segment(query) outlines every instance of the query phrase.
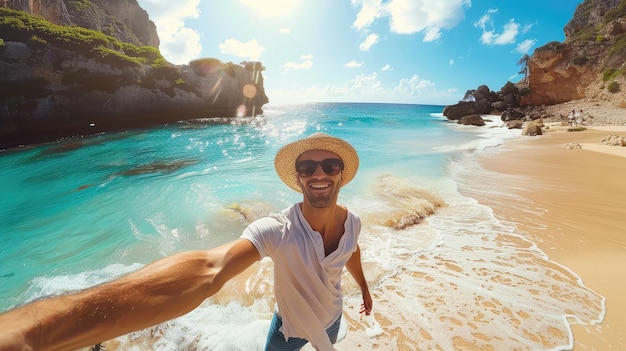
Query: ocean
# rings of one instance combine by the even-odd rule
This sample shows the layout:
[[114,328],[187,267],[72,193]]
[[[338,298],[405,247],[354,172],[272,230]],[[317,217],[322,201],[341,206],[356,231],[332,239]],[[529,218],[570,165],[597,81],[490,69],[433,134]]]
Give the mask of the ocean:
[[[510,176],[488,173],[474,159],[477,154],[490,153],[497,158],[503,141],[520,137],[520,131],[501,128],[499,116],[485,116],[490,120],[485,127],[461,126],[442,117],[443,106],[352,103],[266,104],[263,116],[247,119],[203,119],[147,129],[97,135],[0,152],[0,312],[42,297],[83,289],[135,270],[161,257],[189,249],[211,248],[239,237],[248,222],[301,201],[301,195],[284,186],[273,170],[273,157],[281,145],[319,131],[347,140],[358,152],[362,163],[355,179],[341,190],[338,201],[360,215],[363,225],[360,241],[364,269],[374,301],[373,315],[359,316],[360,290],[347,273],[343,278],[344,312],[337,350],[483,350],[565,350],[574,347],[570,324],[598,324],[605,315],[605,299],[585,285],[576,272],[548,258],[533,242],[517,233],[515,225],[495,217],[492,210],[464,194],[463,188],[498,193],[498,183],[511,181]],[[235,279],[191,313],[158,326],[117,338],[107,349],[134,350],[262,350],[273,310],[272,261],[266,258]]]

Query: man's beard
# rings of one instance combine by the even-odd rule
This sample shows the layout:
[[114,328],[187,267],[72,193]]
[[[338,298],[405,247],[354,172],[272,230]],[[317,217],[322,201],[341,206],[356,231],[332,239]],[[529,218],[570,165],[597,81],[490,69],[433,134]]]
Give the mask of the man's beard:
[[307,183],[302,184],[302,188],[306,202],[307,200],[311,206],[315,208],[325,208],[336,202],[337,197],[339,189],[338,185],[334,182],[331,182],[332,191],[322,194],[313,191],[309,188]]

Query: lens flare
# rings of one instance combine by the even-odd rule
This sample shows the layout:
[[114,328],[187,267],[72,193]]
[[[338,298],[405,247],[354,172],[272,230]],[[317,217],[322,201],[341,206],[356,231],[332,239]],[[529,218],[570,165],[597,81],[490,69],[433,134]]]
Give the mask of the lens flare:
[[246,98],[253,98],[256,94],[257,90],[255,86],[251,84],[246,84],[243,88],[243,93]]
[[236,112],[236,117],[244,117],[246,114],[246,106],[242,104],[243,105],[239,105]]

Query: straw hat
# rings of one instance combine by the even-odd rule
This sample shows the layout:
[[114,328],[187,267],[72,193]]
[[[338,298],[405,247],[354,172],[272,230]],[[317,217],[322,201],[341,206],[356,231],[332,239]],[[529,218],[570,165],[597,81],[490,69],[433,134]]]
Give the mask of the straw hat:
[[338,155],[344,164],[344,169],[342,173],[342,186],[350,182],[355,175],[359,165],[359,158],[354,148],[348,143],[341,139],[333,137],[324,133],[319,132],[313,134],[306,138],[293,142],[282,147],[277,153],[274,161],[276,172],[283,182],[292,189],[301,193],[300,187],[297,182],[295,167],[296,161],[301,154],[310,150],[324,150],[332,152]]

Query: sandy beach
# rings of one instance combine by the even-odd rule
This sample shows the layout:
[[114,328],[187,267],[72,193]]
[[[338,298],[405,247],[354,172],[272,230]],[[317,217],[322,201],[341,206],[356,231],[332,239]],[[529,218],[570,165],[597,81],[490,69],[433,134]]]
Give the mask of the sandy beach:
[[[626,350],[626,272],[623,268],[626,261],[626,183],[623,178],[626,173],[626,147],[603,145],[599,142],[608,135],[626,136],[626,109],[612,106],[605,103],[577,101],[548,107],[555,116],[547,120],[543,136],[519,138],[506,144],[503,151],[495,156],[481,156],[479,161],[487,170],[503,174],[520,175],[525,179],[522,184],[497,184],[498,188],[521,196],[509,197],[488,196],[480,192],[471,195],[494,210],[497,216],[505,220],[516,223],[520,234],[527,236],[554,261],[567,267],[580,276],[584,284],[606,298],[606,316],[602,323],[592,326],[573,325],[575,350]],[[587,122],[585,131],[569,131],[558,122],[573,109],[589,111],[594,118]]]

